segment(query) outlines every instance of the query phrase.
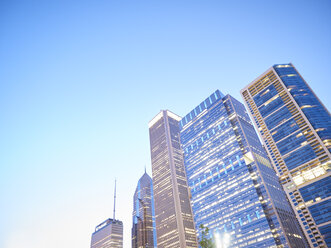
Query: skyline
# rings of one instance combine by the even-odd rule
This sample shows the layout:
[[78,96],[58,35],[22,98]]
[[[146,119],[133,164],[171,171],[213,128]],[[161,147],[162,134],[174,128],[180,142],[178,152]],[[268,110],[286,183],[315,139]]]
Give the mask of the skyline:
[[[91,234],[97,224],[112,216],[114,179],[117,178],[117,216],[124,224],[124,248],[130,248],[132,200],[136,184],[146,168],[151,176],[148,123],[161,109],[167,109],[182,116],[212,92],[219,88],[224,94],[231,94],[241,102],[240,90],[275,64],[292,62],[325,106],[330,110],[328,70],[331,66],[331,15],[331,3],[327,1],[314,2],[308,1],[281,1],[276,4],[257,1],[253,4],[242,1],[239,9],[236,4],[213,1],[206,3],[187,1],[178,2],[172,1],[154,3],[149,1],[116,3],[103,1],[95,3],[70,1],[57,3],[4,1],[0,5],[0,151],[0,194],[5,203],[1,209],[0,246],[6,248],[22,247],[21,241],[26,248],[57,247],[89,247]],[[178,90],[170,91],[174,86]]]

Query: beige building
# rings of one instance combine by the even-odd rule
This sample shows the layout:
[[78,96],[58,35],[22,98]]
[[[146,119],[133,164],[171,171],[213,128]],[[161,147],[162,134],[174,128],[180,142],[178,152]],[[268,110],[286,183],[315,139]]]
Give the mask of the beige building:
[[111,219],[109,218],[100,224],[95,228],[95,232],[92,235],[91,244],[91,248],[123,248],[123,225],[122,221]]
[[183,155],[180,144],[179,125],[180,117],[167,110],[163,110],[149,122],[150,145],[152,165],[153,187],[155,210],[155,218],[157,238],[157,244],[158,248],[198,248],[189,196],[189,191],[187,183],[183,159]]

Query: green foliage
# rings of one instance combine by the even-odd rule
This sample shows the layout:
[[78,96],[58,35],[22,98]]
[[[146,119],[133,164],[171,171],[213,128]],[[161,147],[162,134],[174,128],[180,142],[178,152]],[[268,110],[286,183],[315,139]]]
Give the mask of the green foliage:
[[210,239],[209,229],[210,228],[206,227],[202,224],[198,227],[202,230],[201,234],[202,233],[201,237],[199,241],[199,245],[203,248],[214,248],[216,247],[212,239],[211,237]]

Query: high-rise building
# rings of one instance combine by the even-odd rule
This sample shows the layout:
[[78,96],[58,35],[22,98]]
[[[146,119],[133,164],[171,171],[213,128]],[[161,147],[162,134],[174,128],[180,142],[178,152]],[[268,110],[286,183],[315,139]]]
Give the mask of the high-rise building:
[[96,225],[95,231],[92,235],[91,244],[91,248],[123,248],[123,225],[122,221],[115,219],[116,201],[116,178],[115,181],[114,194],[114,198],[113,219],[109,218],[97,226]]
[[330,153],[331,147],[331,115],[292,64],[278,64],[269,69],[241,91],[246,105],[272,162],[274,168],[280,176],[280,180],[301,225],[312,247],[331,247],[331,182],[330,171],[331,157]]
[[180,117],[167,110],[163,110],[149,122],[150,148],[151,152],[153,183],[153,188],[155,208],[155,219],[157,234],[157,244],[158,248],[168,247],[169,248],[194,248],[198,247],[197,243],[189,197],[189,192],[187,184],[185,170],[183,162],[183,155],[180,144],[179,131],[179,123]]
[[109,218],[97,226],[96,225],[95,231],[92,235],[91,244],[91,248],[123,248],[123,225],[122,221],[117,220]]
[[152,180],[150,176],[145,171],[144,175],[139,179],[134,195],[133,200],[133,215],[132,238],[132,248],[152,248],[157,247],[156,242],[156,232],[154,214],[154,203],[152,185]]
[[202,224],[208,227],[213,235],[218,247],[294,247],[298,248],[309,247],[293,212],[265,151],[260,142],[243,104],[229,95],[225,96],[217,90],[189,113],[180,122],[180,130],[181,142],[184,152],[184,161],[192,196],[191,200],[195,224],[201,238],[201,231],[197,228]]

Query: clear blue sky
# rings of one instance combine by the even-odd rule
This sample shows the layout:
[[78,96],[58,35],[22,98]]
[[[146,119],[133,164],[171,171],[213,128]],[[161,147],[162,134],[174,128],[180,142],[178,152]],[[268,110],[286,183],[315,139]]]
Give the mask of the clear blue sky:
[[114,177],[118,179],[117,217],[125,222],[125,248],[131,247],[130,242],[132,199],[137,181],[143,173],[145,164],[151,173],[147,123],[162,109],[168,109],[183,116],[216,89],[229,93],[240,100],[240,90],[274,64],[292,62],[327,107],[330,108],[331,29],[331,2],[326,0],[312,1],[247,1],[197,0],[83,1],[29,1],[3,0],[0,4],[0,195],[1,199],[0,224],[0,248],[51,248],[66,247],[89,248],[90,237],[96,225],[112,215],[112,204]]

